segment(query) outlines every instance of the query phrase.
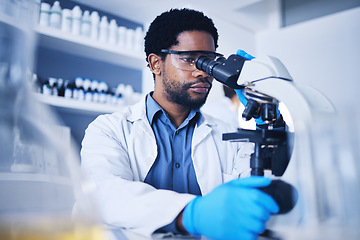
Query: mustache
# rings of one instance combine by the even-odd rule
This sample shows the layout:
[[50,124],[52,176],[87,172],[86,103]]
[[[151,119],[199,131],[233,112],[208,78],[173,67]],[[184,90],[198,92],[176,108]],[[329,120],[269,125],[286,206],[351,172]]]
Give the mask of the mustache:
[[207,83],[211,86],[212,86],[212,82],[210,78],[208,77],[204,77],[206,78],[199,78],[197,81],[188,83],[187,82],[186,86],[189,87],[195,84],[202,83]]

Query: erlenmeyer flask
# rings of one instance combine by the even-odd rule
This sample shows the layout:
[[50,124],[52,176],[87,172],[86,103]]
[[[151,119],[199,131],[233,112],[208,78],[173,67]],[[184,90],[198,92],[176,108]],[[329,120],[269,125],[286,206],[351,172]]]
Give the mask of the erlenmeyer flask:
[[105,239],[102,231],[98,224],[95,210],[89,191],[90,187],[81,178],[79,165],[80,161],[78,155],[71,147],[70,132],[67,128],[61,127],[49,108],[36,101],[31,92],[30,79],[34,61],[35,35],[32,27],[37,20],[39,9],[39,2],[32,0],[3,0],[0,6],[0,193],[0,239],[44,239],[48,240],[57,239]]

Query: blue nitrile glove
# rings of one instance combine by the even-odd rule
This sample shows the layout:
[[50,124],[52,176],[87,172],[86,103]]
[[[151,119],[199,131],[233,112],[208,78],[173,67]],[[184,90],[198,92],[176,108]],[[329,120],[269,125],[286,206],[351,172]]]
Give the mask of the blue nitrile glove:
[[249,60],[253,59],[256,58],[251,55],[247,53],[243,50],[239,49],[236,54],[243,57],[244,58],[248,59]]
[[202,235],[212,239],[220,240],[221,239],[227,240],[236,239],[249,240],[258,238],[258,234],[262,233],[266,227],[266,223],[270,217],[270,215],[278,212],[279,208],[276,202],[269,195],[256,188],[268,186],[271,182],[270,178],[261,177],[248,177],[250,178],[237,179],[219,186],[210,193],[204,196],[197,197],[188,203],[183,212],[182,222],[185,229],[190,233],[194,235]]

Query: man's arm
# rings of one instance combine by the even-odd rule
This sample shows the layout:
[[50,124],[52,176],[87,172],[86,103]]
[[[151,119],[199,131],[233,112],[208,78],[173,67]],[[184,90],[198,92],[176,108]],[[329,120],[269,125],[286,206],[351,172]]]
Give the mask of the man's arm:
[[[149,236],[158,229],[172,222],[182,210],[195,196],[190,194],[180,194],[173,191],[156,189],[150,185],[141,181],[140,174],[141,169],[133,158],[129,156],[135,154],[126,148],[130,144],[120,135],[130,131],[126,127],[112,116],[102,116],[90,125],[86,132],[81,153],[82,161],[82,169],[88,179],[96,184],[95,196],[99,207],[100,216],[103,223],[109,226],[119,228],[127,228],[142,235]],[[140,139],[142,154],[146,156],[141,160],[146,161],[147,154],[145,146],[149,147],[144,133]]]

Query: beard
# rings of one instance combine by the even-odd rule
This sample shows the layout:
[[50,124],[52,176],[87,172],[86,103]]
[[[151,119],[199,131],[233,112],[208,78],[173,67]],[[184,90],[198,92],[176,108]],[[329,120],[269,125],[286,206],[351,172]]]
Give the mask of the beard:
[[[198,109],[203,106],[206,101],[207,98],[212,86],[211,82],[209,78],[201,78],[199,79],[195,82],[190,82],[185,84],[181,84],[181,83],[169,77],[164,73],[162,80],[162,84],[163,84],[166,97],[168,101],[173,102],[186,107],[190,109]],[[201,82],[206,82],[210,84],[210,87],[208,92],[196,98],[192,97],[188,91],[193,84],[199,83]]]

